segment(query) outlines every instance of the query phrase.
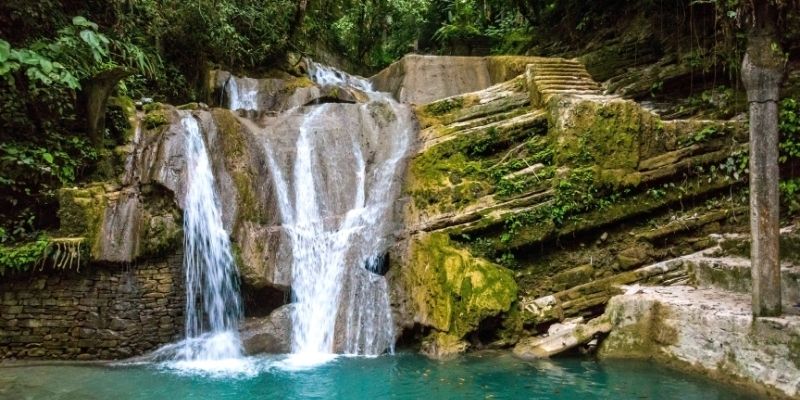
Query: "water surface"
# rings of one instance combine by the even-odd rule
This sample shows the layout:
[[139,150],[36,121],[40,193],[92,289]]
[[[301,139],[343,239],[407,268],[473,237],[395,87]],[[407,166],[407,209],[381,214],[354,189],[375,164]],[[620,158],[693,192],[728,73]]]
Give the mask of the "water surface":
[[329,363],[309,369],[287,369],[281,357],[248,359],[249,367],[232,376],[215,376],[190,374],[156,364],[133,366],[63,365],[20,366],[0,368],[0,399],[111,399],[115,400],[144,399],[420,399],[428,400],[453,399],[643,399],[721,400],[754,399],[751,393],[737,393],[736,389],[697,376],[687,375],[644,361],[595,361],[573,358],[529,362],[518,360],[505,353],[478,353],[440,363],[415,354],[404,354],[372,358],[358,357],[340,357]]

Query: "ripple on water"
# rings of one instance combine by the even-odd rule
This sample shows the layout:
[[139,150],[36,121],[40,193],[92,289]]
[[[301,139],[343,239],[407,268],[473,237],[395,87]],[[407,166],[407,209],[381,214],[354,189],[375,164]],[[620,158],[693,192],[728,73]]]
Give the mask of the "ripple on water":
[[583,359],[560,359],[531,362],[522,361],[501,353],[480,353],[444,362],[432,361],[416,354],[403,354],[395,356],[357,357],[340,356],[312,367],[297,368],[298,360],[285,356],[252,357],[211,362],[177,362],[108,366],[64,364],[0,368],[0,399],[112,399],[116,400],[185,399],[415,399],[433,400],[468,399],[616,399],[645,399],[720,400],[753,399],[758,397],[701,377],[679,373],[648,362],[630,361],[594,361]]

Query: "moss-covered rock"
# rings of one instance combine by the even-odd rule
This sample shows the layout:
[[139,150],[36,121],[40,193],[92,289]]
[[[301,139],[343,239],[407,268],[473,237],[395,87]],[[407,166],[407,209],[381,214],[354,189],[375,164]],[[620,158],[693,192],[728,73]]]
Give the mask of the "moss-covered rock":
[[440,332],[435,332],[424,338],[421,344],[421,352],[432,359],[443,360],[454,357],[468,349],[468,343],[458,336]]
[[182,239],[182,229],[181,214],[171,197],[165,190],[146,187],[141,193],[128,190],[120,190],[112,184],[99,182],[80,188],[64,188],[59,191],[59,199],[60,207],[58,213],[61,227],[57,234],[66,237],[81,237],[88,247],[92,260],[116,262],[131,262],[139,258],[161,256],[178,247]]
[[105,190],[102,184],[99,183],[80,188],[63,188],[58,191],[59,205],[58,215],[60,222],[59,236],[84,237],[86,243],[90,245],[92,255],[99,254],[99,242],[102,225],[108,203],[105,194]]
[[235,201],[237,212],[235,225],[233,230],[235,231],[243,221],[263,222],[268,211],[259,203],[255,190],[257,177],[253,169],[254,163],[251,156],[250,146],[247,142],[247,137],[237,118],[227,110],[221,109],[214,109],[212,113],[219,137],[219,142],[222,152],[222,163],[230,176],[236,190]]
[[160,109],[156,109],[156,110],[148,112],[144,117],[142,121],[143,125],[146,129],[154,129],[161,126],[169,123],[169,118],[167,110]]
[[468,251],[454,247],[447,235],[439,233],[417,235],[411,239],[409,262],[403,269],[403,277],[419,322],[458,338],[474,330],[483,319],[509,310],[517,295],[517,286],[510,270],[483,259],[472,256]]
[[614,169],[631,170],[636,169],[640,160],[640,147],[655,136],[659,121],[658,117],[642,108],[634,102],[620,99],[605,99],[601,101],[591,98],[560,96],[552,99],[549,103],[551,126],[549,134],[553,144],[555,163],[572,166],[581,165],[595,165],[605,169]]

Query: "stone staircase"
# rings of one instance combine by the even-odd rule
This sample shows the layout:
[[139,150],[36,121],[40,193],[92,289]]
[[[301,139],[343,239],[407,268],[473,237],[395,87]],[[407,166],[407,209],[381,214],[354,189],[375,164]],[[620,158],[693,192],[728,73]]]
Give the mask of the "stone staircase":
[[531,102],[534,107],[541,107],[554,95],[572,94],[581,95],[602,95],[600,84],[595,81],[588,72],[583,64],[575,60],[560,58],[535,58],[526,68],[526,80],[531,96]]
[[[637,269],[626,280],[622,274],[607,282],[599,280],[572,290],[522,304],[545,320],[560,316],[562,322],[553,324],[546,334],[522,339],[513,350],[517,356],[526,359],[545,358],[595,340],[598,336],[610,332],[609,336],[600,343],[599,356],[605,358],[653,358],[675,365],[686,365],[752,388],[759,392],[779,398],[797,396],[800,391],[800,254],[800,224],[781,229],[783,316],[753,319],[750,307],[750,285],[749,234],[710,235],[717,244],[705,250]],[[603,315],[587,321],[579,315],[595,304],[571,300],[579,297],[573,292],[592,293],[595,287],[616,287],[624,293],[610,299]]]

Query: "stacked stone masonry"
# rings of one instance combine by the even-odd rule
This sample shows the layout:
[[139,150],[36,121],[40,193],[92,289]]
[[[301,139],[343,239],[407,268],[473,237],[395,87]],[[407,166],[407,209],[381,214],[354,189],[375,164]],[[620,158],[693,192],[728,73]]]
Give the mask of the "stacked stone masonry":
[[142,354],[179,338],[183,330],[184,291],[181,267],[183,255],[175,254],[165,259],[145,261],[132,265],[83,265],[79,271],[38,271],[6,276],[0,282],[0,359],[120,359]]

